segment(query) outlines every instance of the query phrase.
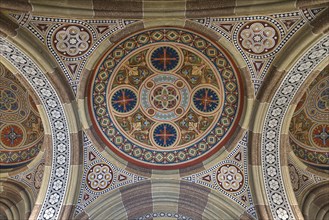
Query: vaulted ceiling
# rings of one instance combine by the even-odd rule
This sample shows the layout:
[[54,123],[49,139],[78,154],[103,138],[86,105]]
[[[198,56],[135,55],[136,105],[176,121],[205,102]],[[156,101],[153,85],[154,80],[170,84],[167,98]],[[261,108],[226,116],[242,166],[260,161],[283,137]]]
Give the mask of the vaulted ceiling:
[[329,216],[328,193],[329,140],[328,91],[329,32],[328,1],[281,0],[265,1],[195,1],[189,0],[167,1],[151,1],[143,0],[121,1],[14,1],[2,0],[0,4],[0,49],[1,53],[0,76],[0,215],[1,219],[255,219],[325,219]]

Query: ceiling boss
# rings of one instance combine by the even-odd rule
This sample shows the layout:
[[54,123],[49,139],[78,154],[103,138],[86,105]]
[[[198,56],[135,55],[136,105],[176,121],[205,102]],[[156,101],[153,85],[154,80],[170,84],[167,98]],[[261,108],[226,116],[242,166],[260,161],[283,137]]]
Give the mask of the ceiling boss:
[[233,63],[226,53],[219,47],[200,35],[184,29],[168,28],[146,30],[123,40],[110,49],[95,70],[90,84],[88,97],[90,114],[94,125],[99,135],[109,148],[125,159],[134,163],[145,167],[163,169],[175,169],[200,162],[220,149],[232,135],[238,123],[241,114],[243,101],[243,92],[240,77]]

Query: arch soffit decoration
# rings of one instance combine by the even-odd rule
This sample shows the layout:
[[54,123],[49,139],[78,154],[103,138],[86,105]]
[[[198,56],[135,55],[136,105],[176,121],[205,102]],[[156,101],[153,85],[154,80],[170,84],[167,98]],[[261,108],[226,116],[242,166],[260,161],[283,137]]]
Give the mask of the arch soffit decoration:
[[[300,39],[301,45],[290,43],[286,48],[292,49],[290,54],[300,54],[297,59],[291,55],[283,59],[279,57],[275,66],[277,72],[273,71],[275,73],[281,73],[279,80],[273,73],[266,76],[262,88],[275,79],[281,82],[274,86],[275,89],[269,94],[258,93],[257,99],[261,102],[259,105],[254,106],[255,121],[260,123],[253,125],[253,132],[250,143],[257,143],[250,146],[252,152],[255,150],[257,154],[250,155],[252,164],[251,173],[254,180],[252,187],[259,217],[271,216],[276,219],[293,219],[302,217],[293,193],[287,193],[287,190],[292,190],[287,165],[286,146],[282,144],[287,135],[288,128],[284,121],[290,122],[295,105],[291,104],[294,98],[298,96],[297,92],[312,72],[316,69],[323,68],[328,59],[329,53],[329,35],[320,33],[311,37],[304,35],[305,43]],[[268,158],[274,156],[274,161],[270,163]],[[297,47],[302,46],[304,52],[300,53],[301,49]],[[263,110],[265,114],[256,113]],[[262,190],[255,190],[261,186]],[[260,203],[266,205],[261,207]]]
[[[312,72],[300,88],[297,95],[294,98],[291,103],[291,111],[294,111],[291,119],[290,126],[295,125],[289,128],[289,138],[286,136],[282,136],[282,140],[281,143],[288,145],[287,153],[289,154],[288,158],[289,162],[292,161],[297,165],[299,169],[306,170],[314,174],[322,177],[328,179],[329,177],[329,173],[325,169],[326,160],[320,161],[318,158],[326,153],[325,147],[322,148],[324,149],[318,148],[323,151],[315,151],[317,156],[317,160],[313,163],[306,160],[300,155],[298,155],[298,151],[295,147],[296,142],[295,142],[298,138],[295,133],[296,125],[294,122],[298,117],[296,113],[299,111],[299,105],[306,99],[305,103],[312,98],[309,97],[309,91],[314,88],[315,82],[323,83],[325,81],[329,68],[327,60],[318,65],[318,67],[314,70]],[[322,117],[318,117],[318,120],[322,120],[322,123],[325,124],[327,118],[325,115]],[[304,112],[310,109],[307,104],[301,108]],[[315,142],[310,142],[311,147],[316,147],[319,146],[315,144]],[[290,120],[289,115],[287,115],[286,121]],[[311,129],[304,128],[303,131],[307,131]],[[324,90],[328,87],[323,86]],[[308,119],[313,123],[312,119]],[[305,154],[308,155],[309,153]],[[326,157],[323,158],[326,159]]]
[[[41,117],[45,130],[45,142],[49,143],[49,153],[46,154],[46,164],[44,178],[48,180],[43,182],[43,188],[46,188],[45,194],[39,193],[32,215],[39,219],[59,218],[64,215],[72,215],[64,210],[64,205],[73,204],[76,197],[76,190],[69,191],[70,185],[76,185],[77,178],[74,177],[77,173],[78,168],[71,165],[78,160],[72,151],[72,142],[71,138],[76,135],[77,127],[75,117],[70,117],[70,121],[67,120],[68,112],[74,110],[72,106],[70,111],[67,96],[61,95],[58,91],[58,85],[53,82],[54,78],[59,77],[63,73],[56,71],[59,75],[55,75],[53,67],[45,57],[39,57],[39,54],[32,48],[27,49],[29,40],[20,35],[16,37],[0,38],[1,44],[0,50],[3,64],[8,68],[17,72],[23,76],[40,99],[42,110],[45,114]],[[46,75],[50,73],[54,75],[49,79]],[[79,146],[81,140],[74,138],[78,141],[75,145]],[[33,57],[32,53],[38,55]]]

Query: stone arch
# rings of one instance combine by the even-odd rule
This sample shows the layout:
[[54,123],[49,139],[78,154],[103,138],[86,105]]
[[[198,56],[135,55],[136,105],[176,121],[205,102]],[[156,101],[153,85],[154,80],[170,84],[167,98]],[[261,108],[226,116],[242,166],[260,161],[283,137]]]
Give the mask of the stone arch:
[[133,219],[155,215],[161,218],[160,213],[164,213],[168,214],[184,216],[188,219],[238,219],[242,216],[248,217],[243,212],[242,208],[232,201],[226,200],[207,188],[183,181],[169,180],[156,180],[148,181],[148,180],[139,183],[124,187],[118,190],[100,197],[96,200],[82,213],[75,218],[78,219],[98,219],[105,218],[109,216],[114,219],[119,219],[124,218]]
[[[291,106],[297,108],[291,109],[293,115],[290,123],[289,136],[287,139],[286,136],[282,137],[282,142],[289,147],[287,151],[289,154],[290,158],[294,158],[294,160],[300,160],[299,164],[304,162],[304,165],[300,165],[301,168],[306,166],[308,170],[315,174],[322,176],[328,175],[326,161],[329,159],[325,156],[327,152],[324,148],[320,149],[322,148],[310,139],[309,144],[301,142],[302,144],[298,143],[299,139],[294,133],[296,133],[296,124],[295,119],[297,122],[300,115],[300,113],[305,114],[307,118],[309,114],[305,112],[311,112],[311,108],[309,104],[311,100],[309,97],[310,92],[314,89],[315,85],[326,82],[326,77],[329,70],[329,67],[325,61],[323,65],[319,65],[317,69],[313,71],[305,81],[299,90],[298,93],[292,102]],[[311,123],[316,123],[318,127],[319,125],[326,124],[327,115],[321,115],[321,117],[318,117],[313,120],[313,118],[308,118],[307,121],[311,121]],[[314,129],[314,125],[307,129],[302,129],[302,131],[310,132]],[[298,153],[301,149],[304,149],[305,158]],[[311,139],[312,137],[311,133],[307,133],[304,137]],[[302,148],[308,145],[312,147],[316,153],[312,152],[312,149]],[[314,161],[308,159],[310,155],[315,155]],[[319,111],[319,114],[321,114],[319,109],[314,111]],[[289,120],[288,116],[286,120]]]
[[[145,4],[141,1],[135,1],[123,0],[119,6],[113,2],[93,1],[83,3],[71,1],[58,4],[51,2],[22,2],[18,3],[7,0],[3,0],[1,7],[6,10],[11,10],[21,12],[32,12],[40,15],[49,14],[48,7],[52,8],[52,13],[67,17],[82,18],[90,17],[95,18],[101,18],[108,17],[117,18],[140,19],[144,17],[151,18],[159,18],[159,8],[151,3]],[[174,8],[171,3],[164,1],[161,2],[163,10],[168,18],[175,17],[198,18],[207,16],[214,17],[221,15],[229,15],[234,14],[239,16],[248,15],[255,13],[264,13],[270,11],[274,13],[287,10],[285,11],[306,7],[319,7],[325,5],[325,1],[311,1],[297,0],[293,2],[278,0],[273,0],[270,2],[247,0],[238,4],[234,1],[225,1],[217,5],[210,0],[205,1],[190,1],[174,4]]]
[[[290,121],[292,111],[294,107],[291,102],[297,91],[313,70],[323,68],[323,63],[327,61],[328,51],[328,35],[321,35],[326,32],[325,24],[314,20],[312,23],[312,29],[304,31],[311,32],[307,38],[305,32],[302,36],[294,36],[304,39],[299,38],[300,45],[292,44],[288,44],[282,51],[290,51],[289,55],[284,57],[279,57],[274,61],[273,66],[266,77],[257,97],[259,104],[254,107],[255,121],[252,128],[250,147],[251,149],[250,159],[251,165],[251,174],[253,179],[252,186],[257,211],[260,218],[269,218],[269,216],[280,219],[297,219],[302,217],[294,195],[286,192],[292,190],[287,167],[287,147],[282,139],[287,135],[289,123],[285,124],[284,121]],[[275,156],[274,162],[270,163],[266,161],[266,156],[271,155]],[[299,66],[309,61],[312,65],[305,68]],[[290,78],[301,73],[298,80]],[[314,57],[310,54],[321,54]],[[255,188],[261,186],[261,191]],[[277,100],[281,98],[282,102]]]
[[0,181],[0,189],[1,187],[0,196],[0,211],[1,215],[5,216],[8,220],[21,219],[28,219],[32,211],[35,202],[35,198],[33,197],[33,193],[28,190],[28,187],[23,184],[13,180],[8,180],[4,181]]
[[305,193],[303,200],[301,204],[301,211],[305,219],[327,219],[329,216],[329,190],[328,186],[329,182],[327,181],[313,186],[306,192]]
[[[71,210],[77,199],[78,189],[74,190],[69,190],[69,188],[76,185],[79,180],[77,177],[80,169],[81,157],[78,150],[73,150],[81,147],[81,139],[79,136],[79,127],[76,121],[76,109],[72,93],[64,88],[70,88],[61,78],[63,75],[46,50],[40,46],[38,51],[30,45],[40,45],[33,37],[27,38],[29,34],[20,29],[18,30],[16,24],[12,23],[8,18],[8,23],[0,25],[6,27],[2,29],[0,41],[1,41],[1,50],[2,62],[13,71],[19,73],[28,82],[40,99],[40,109],[43,114],[41,118],[45,129],[45,138],[44,142],[47,147],[45,173],[42,188],[48,189],[39,193],[32,213],[30,218],[65,218],[73,214]],[[35,71],[31,73],[24,70],[25,65],[31,68]],[[58,195],[58,199],[52,201],[51,197],[54,193]],[[46,102],[50,99],[54,101],[55,105],[50,105]],[[61,170],[59,175],[56,175],[57,170]],[[63,134],[65,138],[62,140]]]

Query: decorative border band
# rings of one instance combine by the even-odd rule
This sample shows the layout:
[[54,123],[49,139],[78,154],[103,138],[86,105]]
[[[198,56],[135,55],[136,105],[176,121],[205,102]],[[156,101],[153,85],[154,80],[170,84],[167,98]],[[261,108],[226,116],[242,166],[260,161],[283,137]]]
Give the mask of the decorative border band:
[[49,122],[52,138],[52,164],[50,178],[48,183],[47,192],[37,219],[55,219],[59,218],[59,214],[64,204],[64,198],[67,192],[70,172],[71,143],[68,125],[63,106],[56,91],[44,74],[34,61],[13,44],[0,37],[0,55],[6,59],[10,63],[22,74],[32,87],[40,99],[45,109]]
[[262,134],[261,149],[262,169],[267,198],[274,219],[280,219],[284,220],[291,219],[295,219],[285,191],[284,185],[282,177],[282,172],[280,158],[280,151],[281,147],[280,142],[280,138],[282,127],[286,114],[291,102],[299,88],[310,74],[311,74],[315,67],[329,56],[329,36],[325,36],[315,45],[305,53],[291,69],[286,76],[275,94],[270,104],[263,127]]

